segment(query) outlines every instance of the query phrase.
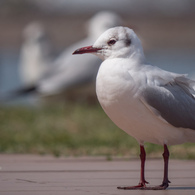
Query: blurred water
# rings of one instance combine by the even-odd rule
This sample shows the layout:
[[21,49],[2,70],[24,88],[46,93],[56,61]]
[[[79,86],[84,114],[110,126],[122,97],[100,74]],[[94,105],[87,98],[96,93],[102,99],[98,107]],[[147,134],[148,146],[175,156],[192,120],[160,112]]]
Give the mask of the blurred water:
[[5,92],[5,91],[14,89],[19,87],[20,85],[21,87],[21,83],[18,72],[19,59],[18,56],[19,56],[17,52],[1,52],[0,55],[0,92]]
[[[163,69],[174,72],[179,73],[185,73],[189,74],[189,77],[195,79],[195,56],[193,51],[191,50],[182,50],[172,49],[166,50],[168,49],[160,50],[156,49],[155,51],[150,51],[145,54],[148,62]],[[18,69],[19,63],[19,56],[18,52],[15,52],[8,51],[4,52],[0,52],[0,94],[17,89],[22,86],[22,83],[20,78]],[[26,104],[30,103],[30,101],[33,101],[33,97],[27,96],[14,101],[15,103]]]
[[[1,51],[0,54],[0,96],[13,91],[22,87],[23,86],[22,82],[20,78],[18,67],[19,67],[19,52],[13,51]],[[18,98],[12,101],[9,101],[5,103],[10,105],[15,104],[21,104],[34,105],[36,101],[35,96],[33,95],[26,95],[28,96]]]
[[169,49],[161,50],[155,49],[155,51],[151,51],[147,53],[146,52],[146,57],[149,63],[151,63],[151,64],[159,67],[168,71],[171,71],[177,73],[184,74],[188,74],[188,77],[195,79],[195,58],[194,51],[190,50],[182,49]]

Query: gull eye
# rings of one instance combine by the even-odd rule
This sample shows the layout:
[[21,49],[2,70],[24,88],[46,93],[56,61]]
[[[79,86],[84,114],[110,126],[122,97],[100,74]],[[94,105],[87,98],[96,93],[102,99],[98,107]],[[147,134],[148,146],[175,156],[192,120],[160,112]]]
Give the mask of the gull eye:
[[109,46],[114,45],[116,42],[116,40],[114,39],[110,39],[107,43]]

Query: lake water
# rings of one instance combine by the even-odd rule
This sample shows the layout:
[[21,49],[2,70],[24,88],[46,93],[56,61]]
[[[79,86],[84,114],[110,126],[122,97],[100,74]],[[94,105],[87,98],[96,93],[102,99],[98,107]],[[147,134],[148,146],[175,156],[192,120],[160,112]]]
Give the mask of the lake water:
[[[194,78],[195,80],[195,52],[191,50],[179,50],[175,49],[161,50],[157,50],[157,49],[154,51],[150,51],[145,54],[148,62],[163,69],[174,72],[179,73],[183,73],[188,74],[190,78]],[[22,83],[20,79],[18,71],[19,59],[19,52],[7,51],[1,51],[0,54],[0,94],[16,89],[22,86]],[[25,104],[23,103],[27,104],[32,101],[33,98],[30,96],[26,97],[24,97],[14,101],[16,103]]]

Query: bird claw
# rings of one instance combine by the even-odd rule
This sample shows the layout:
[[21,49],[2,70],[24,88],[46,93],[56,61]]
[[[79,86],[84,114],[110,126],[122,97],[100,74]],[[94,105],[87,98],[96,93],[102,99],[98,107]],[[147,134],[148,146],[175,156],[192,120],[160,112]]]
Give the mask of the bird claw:
[[[117,187],[117,189],[130,190],[164,190],[169,186],[168,182],[169,183],[171,182],[169,181],[166,183],[162,183],[161,185],[152,187],[148,187],[144,184],[141,183],[136,186],[129,186],[121,187]],[[148,183],[148,182],[145,181],[145,183],[149,184]]]
[[117,187],[117,189],[130,190],[140,190],[146,188],[142,185],[138,185],[136,186],[127,186],[121,187],[123,186]]
[[130,190],[139,190],[147,188],[146,187],[145,183],[146,184],[149,184],[149,182],[148,182],[144,180],[144,181],[139,183],[139,184],[135,186],[131,186],[117,187],[117,189]]
[[169,184],[168,183],[166,184],[162,184],[158,186],[151,187],[147,187],[149,188],[145,190],[164,190],[168,188]]

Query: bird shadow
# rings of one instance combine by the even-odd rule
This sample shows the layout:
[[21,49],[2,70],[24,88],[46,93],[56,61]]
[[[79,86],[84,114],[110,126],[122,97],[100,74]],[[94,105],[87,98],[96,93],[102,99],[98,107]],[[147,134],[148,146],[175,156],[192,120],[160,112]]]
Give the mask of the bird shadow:
[[195,187],[169,187],[168,190],[195,190]]

